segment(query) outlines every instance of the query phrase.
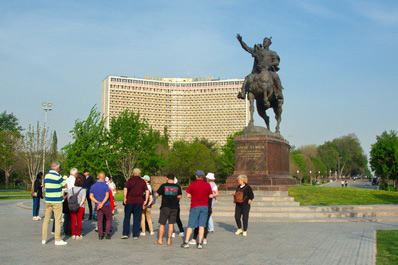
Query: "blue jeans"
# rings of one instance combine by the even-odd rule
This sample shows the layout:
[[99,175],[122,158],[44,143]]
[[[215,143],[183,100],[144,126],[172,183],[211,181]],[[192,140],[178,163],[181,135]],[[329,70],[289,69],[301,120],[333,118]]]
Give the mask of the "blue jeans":
[[40,204],[40,197],[34,197],[33,200],[33,216],[39,216]]
[[125,212],[123,224],[123,235],[125,236],[129,236],[130,234],[130,222],[131,214],[133,214],[133,230],[132,228],[133,237],[139,237],[141,221],[142,208],[142,204],[126,204],[125,207]]
[[208,215],[208,208],[210,207],[204,206],[199,206],[190,209],[188,224],[189,229],[190,228],[203,227],[208,227],[206,226]]

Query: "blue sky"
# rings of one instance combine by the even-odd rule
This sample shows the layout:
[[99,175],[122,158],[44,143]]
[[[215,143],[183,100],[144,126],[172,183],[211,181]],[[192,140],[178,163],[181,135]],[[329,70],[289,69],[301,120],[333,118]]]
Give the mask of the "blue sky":
[[[398,1],[189,1],[85,1],[1,0],[0,5],[0,111],[13,112],[20,120],[23,127],[43,121],[44,113],[41,107],[41,101],[53,102],[54,110],[49,114],[48,127],[58,133],[60,148],[71,140],[69,133],[76,119],[86,118],[91,107],[96,104],[100,107],[101,91],[101,81],[108,75],[120,75],[140,77],[147,75],[174,77],[198,77],[243,78],[251,71],[252,57],[242,50],[235,37],[238,32],[250,46],[261,42],[264,36],[272,36],[273,43],[271,48],[279,53],[281,60],[279,73],[284,87],[285,100],[281,132],[293,145],[316,144],[350,133],[356,133],[366,153],[378,134],[385,130],[398,130],[397,110],[398,58]],[[264,125],[257,115],[255,124]],[[276,126],[273,119],[270,126]]]

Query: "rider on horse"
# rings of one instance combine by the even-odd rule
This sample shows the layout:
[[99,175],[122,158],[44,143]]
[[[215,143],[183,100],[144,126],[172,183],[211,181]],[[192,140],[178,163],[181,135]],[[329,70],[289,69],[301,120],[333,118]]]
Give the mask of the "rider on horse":
[[[274,86],[273,92],[275,96],[278,100],[283,101],[282,87],[280,79],[278,74],[279,68],[280,58],[276,52],[269,49],[269,47],[272,43],[270,38],[264,38],[263,44],[257,44],[252,48],[248,47],[246,43],[242,39],[242,38],[238,33],[237,38],[241,45],[243,49],[250,53],[254,57],[254,61],[253,68],[251,74],[246,77],[241,91],[238,94],[238,98],[244,99],[246,94],[252,82],[252,75],[264,69],[270,74],[273,80]],[[267,99],[270,95],[264,99],[264,105],[270,105]]]

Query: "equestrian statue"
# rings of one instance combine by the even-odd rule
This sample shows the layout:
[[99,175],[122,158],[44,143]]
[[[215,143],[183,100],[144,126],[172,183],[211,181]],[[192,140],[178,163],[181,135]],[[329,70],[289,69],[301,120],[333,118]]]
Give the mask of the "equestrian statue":
[[275,130],[276,133],[280,134],[280,126],[282,110],[282,106],[284,101],[281,82],[277,72],[279,69],[280,58],[276,52],[269,49],[269,47],[272,43],[270,38],[265,37],[262,44],[257,44],[252,48],[247,46],[238,33],[237,38],[244,50],[251,54],[254,58],[254,62],[252,72],[247,76],[246,76],[241,90],[238,94],[238,98],[246,99],[246,94],[249,101],[250,111],[250,115],[249,126],[253,126],[254,100],[256,100],[256,105],[258,113],[264,120],[269,131],[270,129],[269,122],[269,118],[266,113],[266,109],[273,108],[277,124]]

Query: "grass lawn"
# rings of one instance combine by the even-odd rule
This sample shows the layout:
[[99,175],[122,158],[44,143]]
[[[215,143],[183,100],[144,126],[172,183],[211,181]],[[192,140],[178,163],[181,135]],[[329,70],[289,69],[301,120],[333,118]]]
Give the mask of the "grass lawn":
[[387,265],[398,264],[398,230],[378,230],[377,233],[377,249],[376,264],[379,265]]
[[398,192],[353,188],[328,187],[310,186],[295,186],[293,187],[289,187],[289,196],[291,196],[303,206],[314,205],[360,205],[383,204],[398,204]]
[[6,196],[9,195],[29,195],[32,193],[28,191],[1,191],[0,194],[0,200],[8,200],[25,199],[31,199],[31,197],[29,196]]

